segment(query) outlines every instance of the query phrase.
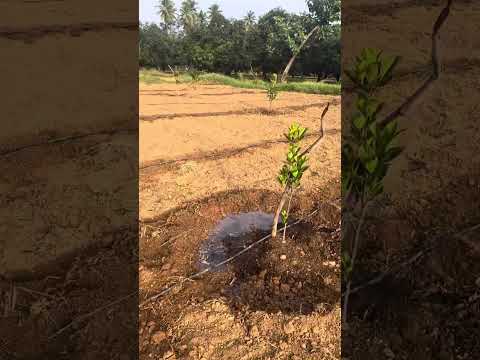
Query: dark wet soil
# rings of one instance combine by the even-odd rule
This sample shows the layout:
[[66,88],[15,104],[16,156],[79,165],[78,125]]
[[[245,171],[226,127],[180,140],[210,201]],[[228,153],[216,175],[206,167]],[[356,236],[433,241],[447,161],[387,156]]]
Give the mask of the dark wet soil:
[[[340,300],[340,212],[338,207],[325,200],[311,196],[297,196],[293,204],[291,218],[302,219],[315,210],[319,210],[315,215],[306,218],[287,230],[286,241],[282,242],[282,232],[275,238],[261,243],[228,263],[194,281],[188,282],[177,291],[173,291],[160,299],[140,313],[140,326],[149,322],[162,323],[164,332],[175,333],[176,315],[190,304],[223,298],[237,316],[244,316],[246,312],[262,311],[267,314],[290,314],[305,315],[315,311],[329,313]],[[179,208],[148,224],[152,229],[141,241],[141,267],[149,276],[149,284],[141,287],[141,301],[175,283],[179,277],[189,276],[201,270],[220,263],[271,232],[273,215],[281,194],[253,190],[218,194],[194,204]],[[148,339],[140,338],[141,352],[145,359],[153,353],[159,355],[159,349],[148,345]],[[177,239],[166,246],[160,246],[173,237]],[[162,312],[155,311],[160,305]],[[153,230],[158,235],[154,239]],[[166,346],[162,351],[170,351]]]

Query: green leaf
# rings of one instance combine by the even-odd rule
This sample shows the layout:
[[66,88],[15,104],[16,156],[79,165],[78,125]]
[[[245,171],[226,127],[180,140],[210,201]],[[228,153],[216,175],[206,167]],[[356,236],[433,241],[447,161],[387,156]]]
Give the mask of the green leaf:
[[383,191],[383,186],[381,182],[380,181],[375,183],[370,186],[369,192],[371,195],[372,196],[376,196],[382,193]]
[[370,174],[374,173],[377,167],[378,163],[378,157],[367,162],[365,165],[366,168]]
[[358,155],[360,159],[360,160],[364,161],[365,160],[368,158],[369,154],[365,146],[366,145],[361,145],[358,150]]
[[357,65],[357,74],[366,73],[367,69],[368,69],[369,63],[366,59],[362,59]]
[[370,63],[373,63],[377,61],[381,53],[381,51],[371,48],[365,48],[363,52],[362,53],[362,57],[367,61]]
[[396,121],[390,121],[385,127],[385,132],[386,130],[389,134],[393,134],[395,133],[397,128],[397,124]]
[[368,138],[366,143],[367,145],[367,149],[369,150],[368,152],[369,154],[373,152],[371,150],[373,147],[376,139],[373,136]]
[[367,102],[365,108],[368,117],[373,117],[377,114],[383,104],[374,99],[371,99],[371,100]]
[[362,112],[364,112],[366,107],[367,99],[365,97],[361,96],[357,98],[356,105],[357,109],[358,109]]
[[378,80],[380,69],[379,65],[375,63],[370,65],[367,70],[367,78],[369,83],[371,84],[375,84]]
[[381,78],[381,81],[384,82],[390,79],[392,73],[399,60],[399,57],[385,57],[382,61],[382,65],[380,74]]
[[364,128],[365,125],[367,120],[362,114],[358,114],[354,119],[353,122],[356,128],[360,130]]

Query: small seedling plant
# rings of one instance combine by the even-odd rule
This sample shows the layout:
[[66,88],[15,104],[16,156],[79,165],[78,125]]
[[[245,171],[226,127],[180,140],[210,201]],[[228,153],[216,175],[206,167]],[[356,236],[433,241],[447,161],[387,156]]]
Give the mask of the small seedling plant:
[[180,74],[177,72],[174,73],[175,82],[178,86],[181,83],[180,78]]
[[[276,211],[272,228],[272,238],[276,238],[278,222],[281,216],[283,227],[283,242],[285,242],[287,225],[289,217],[292,198],[295,191],[300,185],[303,177],[308,168],[308,155],[320,142],[324,135],[323,128],[323,119],[329,108],[329,102],[322,113],[320,121],[320,136],[310,145],[304,150],[300,147],[300,143],[306,136],[308,129],[296,123],[292,124],[284,135],[288,142],[288,148],[285,161],[278,174],[277,180],[283,188],[283,194]],[[284,206],[288,199],[287,207]]]
[[278,97],[278,92],[277,83],[278,77],[276,73],[274,73],[270,81],[267,85],[267,97],[269,101],[269,112],[271,112],[272,108],[272,104],[274,100]]
[[192,80],[191,79],[191,84],[194,90],[196,87],[200,79],[200,71],[196,70],[197,69],[193,69],[189,71],[189,74]]
[[[350,134],[343,139],[342,152],[342,193],[344,201],[344,211],[355,220],[352,248],[342,253],[342,268],[343,278],[346,284],[343,314],[344,323],[347,323],[348,302],[351,289],[352,274],[354,270],[362,228],[368,207],[384,190],[383,182],[393,160],[399,156],[402,151],[401,147],[395,146],[395,140],[401,132],[398,128],[396,118],[385,124],[377,119],[383,104],[376,97],[377,92],[391,80],[393,71],[399,59],[398,57],[383,56],[382,52],[374,49],[366,48],[356,58],[356,62],[352,70],[344,71],[354,84],[357,97],[355,105],[356,111],[351,119]],[[342,231],[342,235],[347,236],[348,231]]]
[[[277,179],[284,189],[288,202],[286,209],[282,208],[280,213],[284,227],[283,228],[283,241],[285,241],[287,224],[290,210],[291,202],[295,189],[300,186],[300,182],[305,172],[309,167],[307,164],[308,159],[307,155],[301,152],[300,142],[303,140],[307,132],[307,129],[295,123],[288,128],[288,133],[284,134],[289,144],[285,162],[280,171]],[[276,228],[273,236],[274,238],[276,235]]]
[[180,82],[180,74],[177,70],[175,65],[175,69],[173,69],[169,64],[168,66],[174,77],[175,81],[175,82],[177,85],[180,84],[181,80]]

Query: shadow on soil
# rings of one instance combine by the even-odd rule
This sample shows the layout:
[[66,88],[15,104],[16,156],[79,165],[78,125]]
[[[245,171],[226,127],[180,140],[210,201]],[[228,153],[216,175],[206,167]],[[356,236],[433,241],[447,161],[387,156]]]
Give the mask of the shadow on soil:
[[[277,144],[284,144],[289,142],[281,137],[280,139],[268,140],[250,144],[236,148],[230,148],[220,151],[217,150],[204,152],[197,152],[189,156],[175,159],[159,159],[141,164],[140,169],[142,172],[149,168],[167,167],[174,166],[180,166],[179,163],[187,161],[195,161],[216,160],[231,157],[246,151],[259,148],[262,149],[266,149]],[[339,133],[340,129],[328,129],[324,131],[325,135],[335,135]],[[305,139],[316,138],[321,132],[316,131],[305,136]]]
[[[138,353],[138,325],[137,320],[138,302],[136,294],[138,290],[138,260],[135,254],[137,243],[135,239],[135,229],[128,229],[115,235],[112,244],[95,246],[73,254],[42,270],[40,274],[24,274],[18,279],[7,280],[0,278],[0,359],[21,359],[25,360],[52,359],[111,359],[120,353],[134,359]],[[104,311],[98,312],[102,307],[106,307]]]
[[[342,354],[354,360],[384,358],[386,349],[398,359],[480,359],[480,319],[478,315],[480,308],[479,278],[480,270],[480,249],[477,244],[480,234],[479,222],[477,205],[480,191],[464,188],[469,184],[462,180],[454,183],[459,195],[452,203],[458,208],[453,211],[446,211],[447,207],[431,200],[433,210],[429,211],[424,207],[421,214],[416,214],[412,209],[404,210],[400,220],[382,220],[372,225],[368,232],[369,236],[360,250],[358,263],[356,284],[363,284],[385,272],[384,263],[389,260],[389,269],[397,269],[377,283],[362,289],[351,297],[349,311],[349,329],[342,329]],[[433,226],[426,221],[444,221],[449,224],[462,221],[464,215],[468,222],[457,226],[461,230],[445,229],[432,232]],[[415,262],[399,267],[418,254],[422,254]],[[444,210],[449,221],[441,219],[438,209]],[[420,220],[430,225],[421,227]],[[372,343],[368,348],[365,343]]]
[[[242,110],[232,111],[205,112],[199,113],[181,113],[167,114],[145,115],[139,117],[140,121],[151,121],[169,119],[174,119],[186,117],[210,117],[219,116],[242,115],[254,114],[277,115],[284,115],[286,112],[301,111],[311,108],[318,108],[326,106],[327,102],[318,102],[302,105],[288,106],[274,109],[270,110],[266,108],[255,108]],[[331,103],[333,105],[337,105],[340,103],[336,100],[332,100]]]

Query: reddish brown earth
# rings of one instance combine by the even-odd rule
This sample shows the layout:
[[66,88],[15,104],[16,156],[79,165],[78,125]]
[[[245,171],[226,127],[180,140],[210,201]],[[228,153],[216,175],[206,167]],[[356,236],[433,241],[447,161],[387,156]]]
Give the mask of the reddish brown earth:
[[[340,164],[340,97],[282,93],[269,113],[265,92],[218,86],[199,86],[196,90],[183,85],[164,84],[140,86],[140,216],[141,220],[140,259],[140,302],[161,292],[165,287],[176,284],[199,270],[199,250],[219,221],[229,214],[256,211],[273,213],[282,193],[274,177],[281,165],[287,145],[282,141],[283,133],[294,120],[318,133],[320,115],[327,101],[332,104],[324,122],[327,135],[310,160],[311,166],[292,204],[292,216],[298,220],[318,209],[317,213],[288,230],[285,243],[278,237],[258,245],[229,263],[225,269],[184,282],[156,300],[145,304],[140,311],[140,352],[143,359],[340,359],[340,289],[339,242],[340,212],[338,207]],[[266,234],[254,233],[246,241],[251,242]],[[234,248],[227,253],[233,256]]]

